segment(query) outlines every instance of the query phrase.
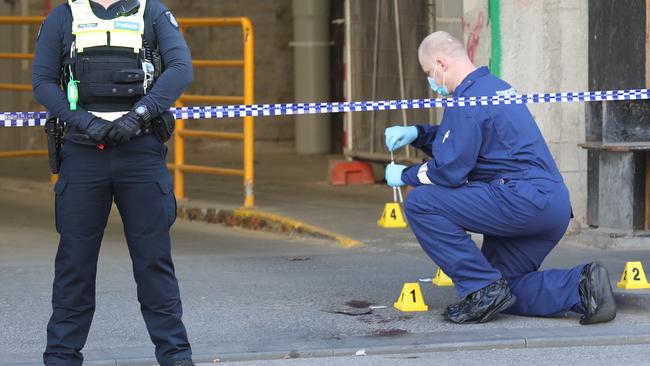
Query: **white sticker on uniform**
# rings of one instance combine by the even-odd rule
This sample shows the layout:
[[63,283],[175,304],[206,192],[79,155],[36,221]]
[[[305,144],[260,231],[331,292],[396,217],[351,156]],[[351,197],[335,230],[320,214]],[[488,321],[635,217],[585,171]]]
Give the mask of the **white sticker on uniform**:
[[176,19],[170,11],[168,11],[165,13],[168,19],[173,26],[177,28],[179,27],[179,25]]
[[517,96],[517,94],[518,94],[514,88],[509,88],[511,89],[495,91],[498,96],[509,97]]
[[419,178],[421,184],[429,185],[433,184],[427,174],[428,170],[428,163],[423,163],[420,167],[418,171],[418,180]]
[[96,28],[98,27],[98,23],[94,22],[92,23],[86,23],[78,24],[77,28],[80,29],[87,29]]
[[136,22],[125,21],[119,20],[115,20],[114,23],[114,27],[119,30],[138,31],[140,31],[140,23]]
[[443,138],[442,143],[444,144],[446,140],[450,135],[450,130],[447,130]]
[[36,39],[37,41],[40,37],[41,33],[44,23],[44,21],[43,21],[38,30],[37,37],[36,35]]

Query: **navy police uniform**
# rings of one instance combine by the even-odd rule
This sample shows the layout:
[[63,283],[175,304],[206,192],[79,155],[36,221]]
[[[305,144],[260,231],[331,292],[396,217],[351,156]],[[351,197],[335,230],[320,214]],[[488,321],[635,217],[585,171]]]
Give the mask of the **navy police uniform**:
[[[182,309],[178,285],[171,256],[170,228],[176,217],[176,205],[171,177],[165,166],[167,147],[152,134],[142,134],[126,143],[101,149],[68,141],[62,146],[60,175],[55,187],[56,199],[55,206],[56,226],[60,239],[56,260],[52,299],[53,312],[47,328],[47,347],[44,354],[45,365],[82,365],[83,359],[81,352],[86,340],[95,308],[95,282],[99,249],[111,206],[115,202],[122,218],[143,316],[160,364],[166,366],[191,357],[191,349],[181,317]],[[170,11],[157,0],[141,1],[141,8],[133,20],[118,13],[126,0],[119,1],[108,8],[87,0],[70,0],[51,12],[39,31],[33,67],[33,87],[35,98],[53,115],[66,122],[67,133],[83,133],[98,115],[122,114],[138,105],[146,106],[151,117],[156,117],[168,109],[192,81],[192,68],[189,50]],[[156,50],[162,64],[151,90],[143,90],[143,82],[129,83],[128,78],[139,76],[131,71],[143,68],[136,52],[141,44],[131,45],[133,38],[120,41],[118,32],[123,30],[140,31],[141,42],[149,51]],[[83,40],[73,32],[73,6],[86,6],[86,17],[93,18],[74,26],[80,33],[105,26],[118,31],[108,34],[101,29]],[[72,110],[65,91],[67,72],[71,72],[78,81],[79,104],[76,110]],[[102,37],[106,47],[93,48],[94,37]]]
[[[410,192],[405,205],[405,212],[413,231],[425,251],[454,281],[458,294],[462,298],[489,285],[503,277],[508,281],[518,301],[505,312],[521,315],[548,316],[571,309],[581,312],[578,286],[583,265],[567,270],[537,271],[544,259],[565,234],[572,213],[568,191],[540,132],[526,105],[512,104],[493,106],[468,106],[460,108],[446,108],[440,126],[418,125],[418,137],[412,144],[432,157],[428,162],[405,169],[402,173],[402,181],[416,188]],[[516,94],[510,85],[490,74],[488,68],[482,67],[469,74],[453,93],[453,97],[466,97]],[[479,250],[466,231],[484,234],[483,246]]]

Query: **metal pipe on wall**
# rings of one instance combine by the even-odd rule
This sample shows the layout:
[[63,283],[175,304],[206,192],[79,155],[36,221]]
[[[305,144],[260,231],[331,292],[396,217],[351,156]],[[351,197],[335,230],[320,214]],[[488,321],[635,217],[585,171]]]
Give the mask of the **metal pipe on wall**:
[[[381,0],[376,0],[376,6],[374,32],[373,60],[372,83],[372,93],[371,100],[376,100],[377,96],[377,86],[378,82],[377,78],[378,74],[378,58],[379,38],[380,30],[379,23],[380,25],[381,5]],[[371,111],[370,129],[371,133],[370,138],[370,152],[373,153],[375,152],[375,139],[376,111]]]
[[[31,29],[28,25],[21,26],[20,45],[20,52],[24,53],[28,53],[30,49],[31,45],[30,33]],[[26,1],[21,2],[20,15],[25,16],[29,15],[29,3]],[[24,73],[31,69],[31,62],[26,60],[21,61],[21,71]]]
[[[400,97],[402,100],[406,99],[403,62],[401,31],[399,5],[398,0],[394,0],[395,25],[396,37],[396,42],[398,62],[399,83],[400,87]],[[408,124],[407,119],[407,114],[406,109],[401,110],[402,119],[402,123],[405,127]],[[411,153],[410,146],[405,146],[406,158],[411,157]]]
[[[294,49],[294,99],[298,102],[321,102],[330,100],[330,50],[331,44],[329,32],[330,28],[330,0],[293,0],[294,32],[294,40],[291,44]],[[330,152],[331,141],[330,119],[328,114],[295,116],[296,151],[300,154],[325,154]]]
[[[436,31],[436,23],[435,25],[436,18],[436,4],[435,0],[433,0],[427,3],[428,11],[429,9],[427,23],[428,29],[428,33],[430,34]],[[436,118],[436,108],[429,108],[428,112],[429,116],[429,124],[433,125],[438,124]],[[427,88],[428,92],[428,96],[431,100],[435,97],[433,90],[431,88]]]
[[[345,37],[344,46],[344,94],[346,101],[352,101],[352,82],[353,68],[351,51],[352,51],[351,21],[352,17],[351,4],[351,0],[344,0]],[[344,134],[345,138],[344,145],[344,154],[351,160],[349,154],[355,149],[354,140],[354,122],[353,118],[354,114],[349,112],[344,114]]]

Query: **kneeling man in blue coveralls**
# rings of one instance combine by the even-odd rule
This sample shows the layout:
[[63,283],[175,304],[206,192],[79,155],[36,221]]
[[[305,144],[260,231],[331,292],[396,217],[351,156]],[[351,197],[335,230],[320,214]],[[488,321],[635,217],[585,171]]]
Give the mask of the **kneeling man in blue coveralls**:
[[[428,162],[408,167],[392,163],[386,167],[386,180],[390,186],[413,186],[405,204],[405,212],[412,230],[425,251],[454,282],[461,301],[446,308],[442,316],[455,323],[480,323],[489,321],[500,312],[529,316],[550,316],[570,309],[581,314],[581,325],[610,321],[616,316],[616,307],[607,269],[595,262],[565,270],[538,271],[543,260],[562,238],[572,215],[569,193],[541,133],[526,105],[512,105],[456,107],[446,109],[440,126],[425,125],[387,128],[385,134],[387,147],[391,152],[410,143],[432,157]],[[492,75],[486,67],[476,68],[469,58],[462,44],[446,32],[437,32],[426,37],[419,47],[419,61],[432,89],[443,96],[461,97],[513,95],[517,92],[508,84]],[[481,250],[472,240],[466,231],[484,234]]]

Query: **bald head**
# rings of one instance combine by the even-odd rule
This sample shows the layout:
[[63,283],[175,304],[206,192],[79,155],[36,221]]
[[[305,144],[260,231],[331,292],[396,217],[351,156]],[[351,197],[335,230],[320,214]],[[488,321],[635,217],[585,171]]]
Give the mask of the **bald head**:
[[437,31],[427,36],[421,43],[418,50],[418,58],[423,71],[430,77],[434,79],[438,85],[445,85],[449,91],[453,92],[460,82],[470,73],[476,69],[469,57],[462,43],[450,34],[443,31]]
[[450,34],[444,31],[437,31],[427,36],[421,43],[417,52],[422,56],[433,58],[437,56],[444,56],[450,58],[454,58],[467,57],[466,50],[461,42]]

